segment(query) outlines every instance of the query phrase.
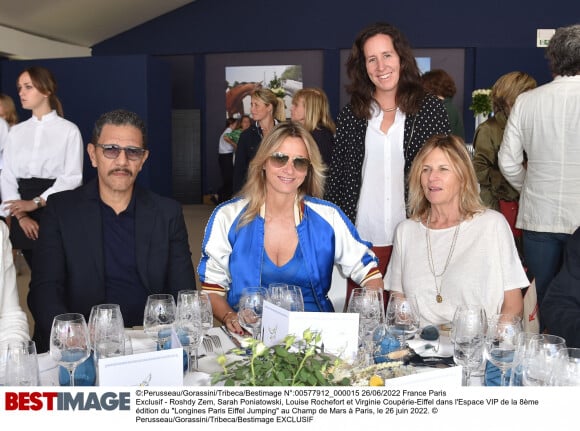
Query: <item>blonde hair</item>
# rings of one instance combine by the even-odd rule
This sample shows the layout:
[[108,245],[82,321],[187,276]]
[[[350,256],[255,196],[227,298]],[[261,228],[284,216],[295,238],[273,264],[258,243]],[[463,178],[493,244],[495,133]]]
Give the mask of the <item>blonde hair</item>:
[[409,199],[408,208],[410,218],[417,220],[425,219],[432,206],[425,196],[421,182],[421,177],[424,161],[433,150],[440,149],[447,157],[461,184],[460,191],[460,212],[464,218],[470,218],[476,213],[483,211],[485,207],[480,198],[477,179],[471,159],[463,141],[460,137],[453,135],[435,135],[428,139],[413,161],[408,178],[409,190]]
[[326,168],[316,143],[310,134],[303,126],[296,122],[290,121],[278,124],[272,131],[261,143],[256,154],[249,165],[247,181],[239,194],[249,200],[246,211],[240,220],[239,227],[247,224],[257,216],[266,198],[266,181],[264,167],[270,157],[282,144],[285,139],[289,137],[300,138],[305,144],[310,164],[306,177],[298,190],[298,198],[300,199],[306,195],[322,198],[324,192],[325,174]]
[[252,98],[256,98],[263,102],[266,106],[271,105],[272,107],[272,117],[278,120],[279,111],[279,107],[281,99],[278,99],[276,95],[269,89],[265,88],[260,88],[253,91],[251,95]]
[[302,100],[304,104],[305,112],[304,127],[310,132],[311,132],[320,126],[327,128],[334,134],[336,133],[336,127],[334,122],[331,117],[328,99],[324,91],[318,88],[304,88],[296,92],[293,97],[293,103]]
[[13,99],[8,95],[0,93],[0,103],[4,109],[5,120],[10,127],[18,123],[18,117]]
[[493,85],[491,93],[491,97],[494,113],[503,112],[508,118],[517,97],[524,92],[536,88],[537,84],[536,80],[525,72],[514,71],[501,76]]

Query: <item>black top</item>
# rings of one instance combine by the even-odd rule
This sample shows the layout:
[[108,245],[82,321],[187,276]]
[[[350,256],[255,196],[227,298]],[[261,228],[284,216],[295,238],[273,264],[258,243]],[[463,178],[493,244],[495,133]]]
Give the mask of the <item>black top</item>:
[[332,150],[334,146],[334,136],[330,130],[325,127],[320,126],[310,132],[317,144],[323,160],[329,169],[330,168],[331,162]]
[[233,195],[239,192],[245,183],[248,169],[250,161],[253,159],[261,142],[263,134],[257,122],[256,122],[247,129],[242,132],[238,141],[237,148],[235,154],[233,181]]

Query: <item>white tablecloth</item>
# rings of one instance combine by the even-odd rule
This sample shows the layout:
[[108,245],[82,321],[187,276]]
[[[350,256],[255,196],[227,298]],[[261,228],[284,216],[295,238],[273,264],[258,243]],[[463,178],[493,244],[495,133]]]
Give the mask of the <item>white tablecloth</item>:
[[[236,346],[220,328],[215,327],[209,330],[209,335],[219,337],[222,348],[218,349],[215,344],[212,352],[207,352],[202,345],[199,349],[199,368],[200,371],[186,374],[184,380],[184,384],[193,386],[206,385],[210,384],[211,373],[217,372],[222,369],[217,362],[216,357],[229,351]],[[41,385],[44,386],[59,386],[58,371],[58,364],[52,360],[48,352],[38,355]],[[142,353],[156,350],[156,342],[145,334],[142,330],[136,330],[128,329],[126,332],[131,341],[133,353]],[[225,355],[232,358],[234,355]]]

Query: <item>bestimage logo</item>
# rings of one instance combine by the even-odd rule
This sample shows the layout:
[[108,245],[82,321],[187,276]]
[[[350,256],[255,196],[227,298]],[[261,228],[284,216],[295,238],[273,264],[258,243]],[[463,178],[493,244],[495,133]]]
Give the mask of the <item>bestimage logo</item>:
[[23,411],[56,410],[60,411],[73,410],[81,411],[96,410],[100,411],[104,410],[108,411],[115,410],[130,410],[130,392],[106,392],[101,394],[94,392],[81,392],[77,393],[61,392],[6,392],[4,407],[6,411],[12,411],[19,410]]

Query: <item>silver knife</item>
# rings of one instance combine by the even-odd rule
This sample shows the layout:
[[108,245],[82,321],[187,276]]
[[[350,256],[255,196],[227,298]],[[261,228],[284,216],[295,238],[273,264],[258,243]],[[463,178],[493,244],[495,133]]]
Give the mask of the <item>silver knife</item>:
[[233,343],[236,347],[241,349],[242,347],[240,342],[237,338],[232,335],[226,327],[222,326],[220,328]]

